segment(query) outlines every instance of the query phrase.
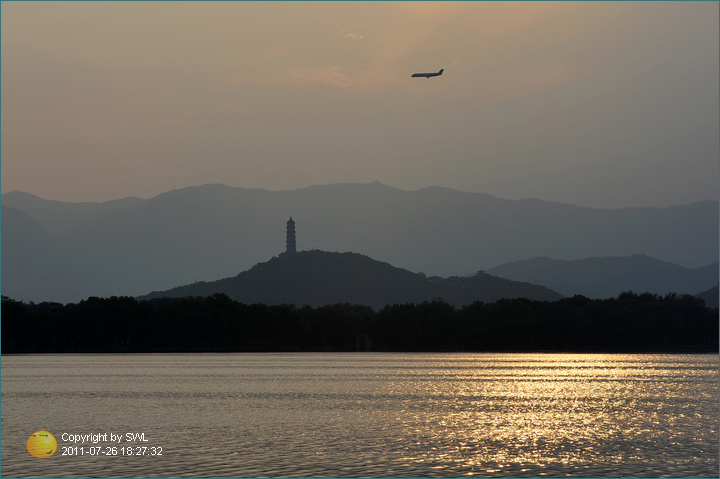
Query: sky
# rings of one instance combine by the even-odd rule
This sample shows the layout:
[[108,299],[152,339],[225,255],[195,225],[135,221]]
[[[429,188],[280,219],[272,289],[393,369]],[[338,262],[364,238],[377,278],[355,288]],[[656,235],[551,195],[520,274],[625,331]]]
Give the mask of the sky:
[[[382,183],[409,191],[435,185],[511,199],[535,198],[597,208],[665,206],[718,199],[719,155],[719,2],[4,2],[0,3],[1,77],[1,192],[19,190],[53,200],[101,202],[131,196],[147,198],[175,189],[214,182],[238,187],[286,190],[331,183]],[[443,69],[442,77],[411,79],[411,74]]]

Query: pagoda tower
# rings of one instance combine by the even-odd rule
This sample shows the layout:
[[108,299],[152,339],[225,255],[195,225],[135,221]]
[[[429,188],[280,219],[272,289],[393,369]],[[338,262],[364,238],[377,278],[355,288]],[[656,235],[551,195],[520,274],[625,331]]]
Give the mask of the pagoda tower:
[[295,223],[291,216],[287,223],[286,244],[286,254],[296,253],[296,246],[295,227]]

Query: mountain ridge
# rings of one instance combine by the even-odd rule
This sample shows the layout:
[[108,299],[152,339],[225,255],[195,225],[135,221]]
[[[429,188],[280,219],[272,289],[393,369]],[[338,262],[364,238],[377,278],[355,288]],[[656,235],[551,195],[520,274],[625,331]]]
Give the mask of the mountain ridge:
[[140,204],[148,200],[134,197],[129,197],[97,203],[91,202],[83,202],[75,203],[52,200],[48,200],[32,194],[15,190],[8,193],[2,194],[2,205],[19,209],[33,218],[50,234],[63,233],[77,224],[95,218],[102,216],[110,212],[120,210]]
[[[598,256],[626,256],[639,253],[687,267],[703,266],[718,259],[718,203],[709,201],[664,208],[637,208],[601,210],[539,200],[507,200],[481,193],[459,192],[445,187],[431,187],[409,192],[376,182],[367,184],[316,185],[296,190],[275,191],[233,187],[220,184],[193,186],[169,191],[147,200],[135,199],[93,207],[88,217],[87,205],[61,204],[62,208],[73,210],[56,217],[52,208],[30,214],[61,247],[62,258],[39,273],[52,285],[44,297],[36,297],[14,287],[14,277],[3,274],[3,284],[28,300],[70,302],[90,296],[137,295],[202,280],[208,281],[232,276],[285,249],[285,223],[291,215],[296,222],[298,248],[302,250],[353,251],[407,270],[442,277],[467,274],[511,261],[542,256],[569,260]],[[22,209],[17,194],[2,197],[3,205],[13,199],[15,208]],[[3,230],[13,230],[13,218],[3,218]],[[3,246],[5,255],[14,254]]]

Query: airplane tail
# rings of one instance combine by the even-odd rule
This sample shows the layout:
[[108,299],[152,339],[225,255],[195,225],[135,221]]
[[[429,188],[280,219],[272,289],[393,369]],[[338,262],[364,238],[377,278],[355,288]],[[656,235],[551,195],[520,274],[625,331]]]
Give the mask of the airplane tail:
[[438,75],[442,75],[442,74],[444,70],[445,69],[441,69],[438,73]]

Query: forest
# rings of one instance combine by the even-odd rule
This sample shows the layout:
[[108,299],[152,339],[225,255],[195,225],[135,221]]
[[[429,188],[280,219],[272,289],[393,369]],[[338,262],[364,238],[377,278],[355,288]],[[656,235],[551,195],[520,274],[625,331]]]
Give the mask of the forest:
[[27,303],[2,296],[2,354],[43,353],[282,351],[420,351],[535,352],[718,352],[718,309],[706,308],[704,300],[690,295],[637,293],[628,290],[615,298],[595,299],[577,296],[550,302],[524,299],[504,299],[489,303],[478,302],[462,307],[455,307],[439,299],[415,304],[393,304],[376,311],[369,307],[344,303],[313,308],[309,306],[249,304],[236,302],[223,293],[205,297],[163,298],[140,300],[130,297],[89,298],[78,303]]

